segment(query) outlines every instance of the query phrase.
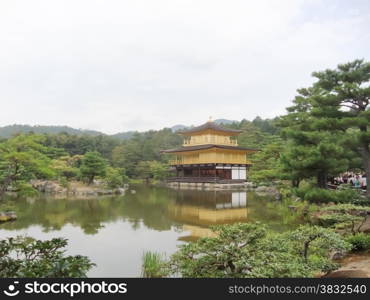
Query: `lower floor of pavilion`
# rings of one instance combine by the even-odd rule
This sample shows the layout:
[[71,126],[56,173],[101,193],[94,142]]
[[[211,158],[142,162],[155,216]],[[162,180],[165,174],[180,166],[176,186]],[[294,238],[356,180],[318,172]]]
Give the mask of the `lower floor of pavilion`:
[[236,183],[245,182],[247,179],[247,172],[250,165],[242,164],[198,164],[194,165],[176,165],[172,167],[172,177],[167,181],[174,182],[201,182],[208,183],[206,182],[225,183]]

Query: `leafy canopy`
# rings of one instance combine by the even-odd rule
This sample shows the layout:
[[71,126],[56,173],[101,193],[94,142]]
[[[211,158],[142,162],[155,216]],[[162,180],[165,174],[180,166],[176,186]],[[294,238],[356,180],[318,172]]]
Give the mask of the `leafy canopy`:
[[258,223],[247,223],[213,227],[216,234],[215,238],[202,238],[195,242],[180,246],[178,252],[173,255],[170,262],[171,272],[186,277],[231,277],[235,278],[252,277],[312,277],[315,273],[323,271],[328,272],[337,268],[336,264],[332,263],[329,257],[329,253],[334,250],[348,249],[349,245],[336,233],[329,229],[308,225],[302,226],[293,231],[281,234],[271,232],[265,225]]
[[57,238],[44,241],[23,237],[11,238],[0,240],[0,277],[12,277],[16,278],[33,277],[54,278],[57,277],[61,278],[68,277],[86,277],[87,271],[91,269],[94,265],[87,257],[79,255],[73,256],[65,256],[63,250],[67,245],[67,239]]

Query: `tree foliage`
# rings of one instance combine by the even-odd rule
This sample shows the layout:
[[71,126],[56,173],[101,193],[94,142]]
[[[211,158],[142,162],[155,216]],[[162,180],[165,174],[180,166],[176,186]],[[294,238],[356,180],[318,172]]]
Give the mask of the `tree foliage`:
[[107,163],[106,161],[99,152],[87,152],[82,159],[80,168],[81,176],[86,179],[89,184],[93,183],[94,178],[98,176],[105,176],[106,173]]
[[30,238],[20,237],[16,238],[11,238],[0,240],[0,277],[29,278],[40,277],[44,278],[85,277],[87,273],[94,265],[87,257],[78,255],[74,256],[65,256],[63,250],[67,245],[67,240],[59,238],[43,241]]
[[[279,124],[283,129],[282,134],[289,144],[288,150],[282,157],[282,161],[286,168],[291,170],[298,181],[303,178],[316,177],[318,187],[326,188],[327,177],[358,166],[358,156],[362,162],[362,168],[366,173],[368,179],[370,175],[370,134],[369,130],[370,118],[369,102],[370,98],[370,63],[366,63],[362,60],[356,60],[339,66],[335,69],[330,69],[320,72],[314,72],[313,75],[317,80],[311,87],[298,90],[298,94],[293,101],[293,106],[288,108],[288,114],[280,119]],[[369,195],[369,184],[367,186]]]
[[179,250],[171,258],[170,265],[174,274],[179,274],[184,277],[231,277],[235,278],[252,277],[310,277],[319,272],[328,272],[338,267],[330,260],[329,253],[334,250],[345,250],[350,246],[337,234],[331,230],[315,226],[304,225],[293,231],[281,234],[273,233],[260,223],[248,223],[219,226],[212,228],[217,236],[213,238],[203,238],[193,243],[181,245]]
[[275,142],[269,144],[264,147],[260,151],[256,153],[251,156],[252,164],[250,171],[249,179],[254,182],[269,182],[274,181],[280,179],[290,179],[291,175],[283,169],[281,162],[281,155],[285,150],[285,146],[282,140],[277,138]]
[[47,156],[49,150],[41,144],[43,140],[42,136],[30,135],[19,135],[0,144],[0,197],[7,189],[11,187],[17,190],[18,189],[26,184],[29,180],[37,178],[51,178],[55,176],[55,172],[50,166],[51,159]]

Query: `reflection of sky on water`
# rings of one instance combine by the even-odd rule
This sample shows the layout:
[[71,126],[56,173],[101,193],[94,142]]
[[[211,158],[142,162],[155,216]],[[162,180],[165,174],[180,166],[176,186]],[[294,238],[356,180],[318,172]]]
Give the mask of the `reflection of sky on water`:
[[67,253],[73,255],[82,254],[89,257],[97,266],[90,271],[89,277],[135,277],[140,276],[141,257],[144,251],[156,251],[162,253],[173,253],[176,249],[176,245],[182,243],[178,241],[179,233],[172,229],[167,231],[156,231],[141,225],[138,229],[133,229],[129,223],[125,222],[107,223],[97,234],[91,235],[87,235],[78,227],[68,224],[58,231],[43,232],[41,226],[31,226],[26,229],[11,231],[0,230],[0,238],[9,237],[14,237],[20,235],[26,235],[42,239],[50,239],[54,237],[61,237],[68,238],[69,242]]

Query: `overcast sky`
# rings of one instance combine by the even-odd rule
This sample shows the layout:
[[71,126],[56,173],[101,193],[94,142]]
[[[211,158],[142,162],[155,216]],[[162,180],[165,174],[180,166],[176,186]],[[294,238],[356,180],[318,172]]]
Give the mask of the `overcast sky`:
[[284,113],[298,89],[312,83],[311,73],[359,58],[370,59],[370,1],[301,0],[195,0],[17,0],[0,0],[0,126],[11,124],[67,125],[78,128],[99,130],[108,133],[133,130],[159,129],[177,124],[196,125],[203,123],[209,118],[252,119],[256,116],[271,117]]

